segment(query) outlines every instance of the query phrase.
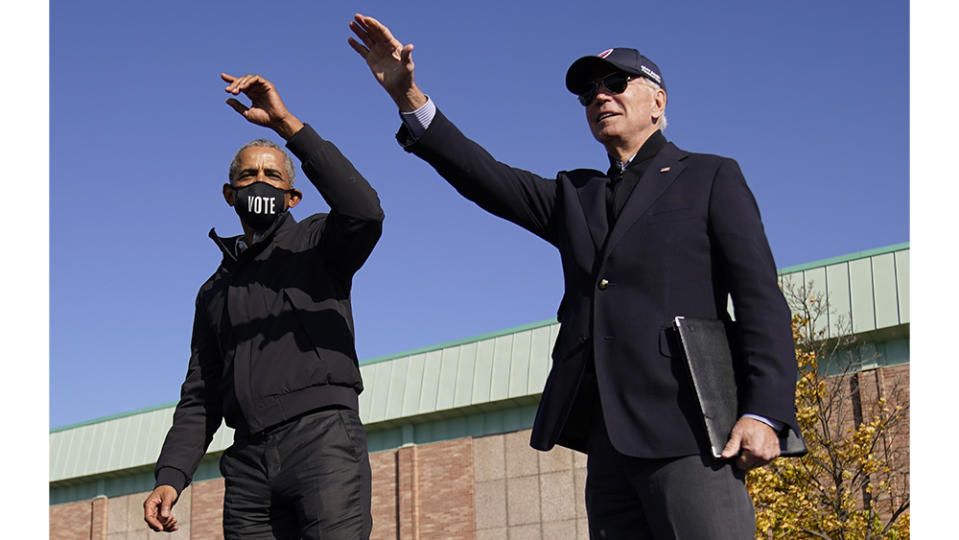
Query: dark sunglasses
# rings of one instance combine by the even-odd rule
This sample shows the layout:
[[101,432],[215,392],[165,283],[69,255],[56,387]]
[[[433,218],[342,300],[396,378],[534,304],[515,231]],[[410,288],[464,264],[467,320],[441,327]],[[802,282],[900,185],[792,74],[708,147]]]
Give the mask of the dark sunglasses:
[[602,84],[611,94],[619,94],[625,91],[629,81],[634,77],[622,72],[616,72],[605,77],[600,81],[591,83],[589,87],[583,92],[578,95],[579,102],[584,106],[588,106],[595,98],[599,91],[599,85]]

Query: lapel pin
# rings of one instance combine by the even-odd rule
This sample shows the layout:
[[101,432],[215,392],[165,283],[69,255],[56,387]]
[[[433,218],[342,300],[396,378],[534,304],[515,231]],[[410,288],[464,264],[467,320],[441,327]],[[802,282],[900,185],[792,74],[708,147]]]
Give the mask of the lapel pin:
[[670,167],[665,167],[659,170],[660,173],[665,173],[670,171]]

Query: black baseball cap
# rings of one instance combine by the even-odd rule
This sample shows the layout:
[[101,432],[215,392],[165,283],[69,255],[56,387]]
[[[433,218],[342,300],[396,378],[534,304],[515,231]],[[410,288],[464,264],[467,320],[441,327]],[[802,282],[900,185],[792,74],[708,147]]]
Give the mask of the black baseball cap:
[[658,66],[635,49],[627,48],[613,48],[604,51],[594,56],[584,56],[575,61],[567,71],[565,83],[568,90],[577,95],[588,89],[591,82],[598,78],[607,74],[612,70],[619,70],[630,74],[642,76],[654,82],[665,90],[666,88],[662,74]]

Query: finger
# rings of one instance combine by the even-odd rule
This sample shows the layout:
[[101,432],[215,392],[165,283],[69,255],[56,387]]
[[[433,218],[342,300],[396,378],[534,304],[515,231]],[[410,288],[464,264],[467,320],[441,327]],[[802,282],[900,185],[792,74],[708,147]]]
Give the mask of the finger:
[[259,75],[251,75],[249,79],[242,88],[242,92],[251,97],[267,94],[276,89],[275,88],[270,81]]
[[351,23],[351,25],[355,25],[355,27],[359,29],[364,33],[369,33],[369,27],[366,22],[369,17],[358,13],[354,14],[354,19]]
[[232,81],[225,87],[225,92],[231,93],[235,95],[239,93],[239,85],[243,78],[243,76],[239,77],[232,77]]
[[160,517],[167,521],[172,517],[171,513],[171,509],[172,505],[170,499],[165,499],[161,501],[160,508]]
[[223,80],[227,82],[231,82],[236,80],[236,77],[233,76],[226,73],[221,73],[220,75]]
[[371,48],[373,45],[373,40],[369,33],[368,29],[359,22],[352,21],[348,24],[350,28],[354,33],[367,47]]
[[349,44],[361,57],[366,58],[369,53],[369,49],[358,42],[353,38],[351,37],[347,39]]
[[155,531],[160,531],[164,528],[162,524],[153,516],[145,516],[144,519],[150,528]]
[[233,98],[230,98],[225,101],[229,105],[238,113],[246,117],[246,112],[250,109],[248,107],[237,100]]
[[227,87],[227,91],[237,96],[240,92],[246,92],[250,87],[259,82],[260,76],[248,74],[237,79]]
[[736,456],[740,452],[741,446],[741,435],[737,431],[733,431],[720,456],[726,459]]
[[371,48],[377,44],[394,50],[402,48],[402,43],[397,40],[392,34],[387,27],[374,18],[360,15],[360,20],[363,26],[366,30],[369,42],[363,41]]
[[387,27],[374,18],[364,16],[362,20],[364,25],[368,30],[369,33],[375,41],[382,41],[399,43]]
[[155,531],[160,531],[163,527],[156,515],[157,513],[157,501],[151,498],[144,503],[144,519],[148,526]]
[[254,77],[253,75],[248,74],[241,77],[235,81],[230,85],[230,89],[233,94],[237,94],[242,91],[246,90],[252,82]]

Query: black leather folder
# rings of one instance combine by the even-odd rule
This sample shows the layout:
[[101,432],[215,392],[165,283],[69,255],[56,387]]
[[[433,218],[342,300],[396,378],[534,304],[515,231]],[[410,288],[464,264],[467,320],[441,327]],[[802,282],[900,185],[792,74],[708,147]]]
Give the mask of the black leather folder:
[[[733,426],[740,417],[734,362],[726,325],[722,320],[692,318],[677,316],[674,320],[691,378],[703,415],[712,455],[719,460]],[[780,436],[781,456],[804,456],[806,449],[803,439],[786,427]]]

